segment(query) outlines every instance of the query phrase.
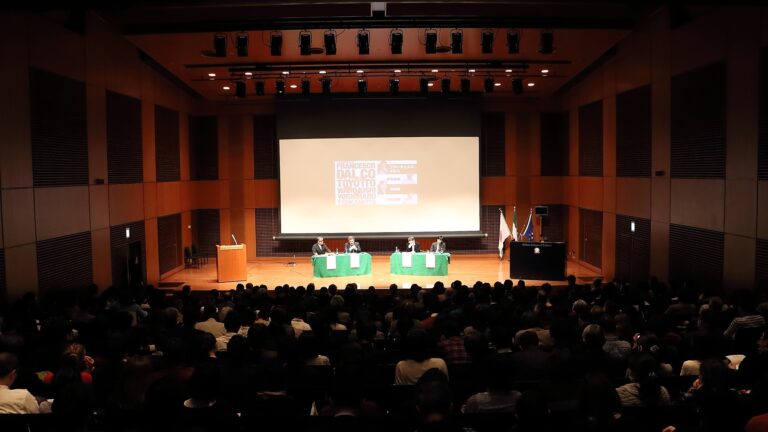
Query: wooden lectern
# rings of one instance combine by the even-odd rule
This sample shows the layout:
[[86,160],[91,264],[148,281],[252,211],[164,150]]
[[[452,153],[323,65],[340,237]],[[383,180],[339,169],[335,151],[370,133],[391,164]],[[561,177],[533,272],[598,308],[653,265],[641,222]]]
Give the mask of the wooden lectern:
[[247,269],[246,244],[240,244],[238,245],[217,245],[217,282],[247,281]]

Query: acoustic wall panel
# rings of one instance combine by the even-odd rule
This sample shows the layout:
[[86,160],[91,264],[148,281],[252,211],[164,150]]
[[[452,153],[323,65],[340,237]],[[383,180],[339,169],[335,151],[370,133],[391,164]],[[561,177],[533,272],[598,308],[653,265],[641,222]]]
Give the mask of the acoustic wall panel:
[[567,205],[557,204],[551,204],[546,206],[548,207],[548,214],[541,217],[541,237],[547,241],[554,242],[567,242],[568,238],[567,234],[568,220],[568,215],[569,211]]
[[502,112],[487,112],[482,114],[481,123],[480,150],[480,176],[505,176],[505,114]]
[[681,225],[670,224],[669,257],[670,281],[677,284],[686,283],[692,283],[700,286],[717,288],[722,286],[724,263],[724,233]]
[[219,209],[197,209],[192,211],[193,240],[193,244],[196,245],[199,253],[215,256],[216,252],[216,245],[220,243],[220,213]]
[[599,100],[579,107],[578,111],[579,161],[579,176],[595,176],[599,177],[603,175],[603,101]]
[[253,121],[254,159],[254,179],[278,179],[278,148],[275,128],[276,124],[275,116],[269,115],[264,116],[254,116]]
[[107,141],[108,171],[108,180],[110,184],[143,183],[143,158],[142,135],[141,100],[107,90],[106,97]]
[[677,75],[672,77],[671,126],[671,177],[676,178],[723,178],[725,174],[726,134],[726,67],[724,62],[720,62]]
[[218,120],[216,116],[189,116],[189,138],[190,156],[189,160],[190,166],[190,180],[214,180],[218,179]]
[[88,167],[88,152],[86,118],[86,92],[84,83],[52,73],[30,68],[30,135],[32,151],[33,175],[34,187],[85,185],[89,184]]
[[651,89],[650,84],[616,95],[616,176],[621,177],[649,177],[651,173],[651,139],[652,133],[651,110]]
[[174,182],[180,180],[180,157],[179,134],[179,112],[155,104],[155,136],[156,168],[156,180],[159,182]]
[[41,296],[54,295],[83,289],[93,283],[93,274],[91,240],[90,231],[74,234],[36,242],[37,253],[38,283]]
[[550,112],[541,113],[540,122],[541,160],[541,176],[567,176],[569,172],[569,113],[566,111]]

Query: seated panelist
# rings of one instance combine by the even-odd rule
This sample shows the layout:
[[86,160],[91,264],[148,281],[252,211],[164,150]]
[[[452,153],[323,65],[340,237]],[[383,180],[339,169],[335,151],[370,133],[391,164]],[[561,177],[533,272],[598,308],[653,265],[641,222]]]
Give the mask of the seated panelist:
[[355,238],[352,236],[348,236],[348,240],[345,244],[344,249],[345,253],[358,253],[362,252],[359,242],[355,241]]
[[416,242],[414,237],[410,236],[409,238],[408,236],[408,242],[404,250],[406,252],[420,252],[420,247],[419,243]]
[[435,242],[432,243],[430,247],[430,252],[437,253],[445,253],[446,249],[446,244],[443,240],[443,236],[438,236]]
[[313,255],[320,255],[324,254],[329,253],[331,252],[329,248],[324,243],[323,237],[317,237],[317,243],[315,243],[312,247],[312,251]]

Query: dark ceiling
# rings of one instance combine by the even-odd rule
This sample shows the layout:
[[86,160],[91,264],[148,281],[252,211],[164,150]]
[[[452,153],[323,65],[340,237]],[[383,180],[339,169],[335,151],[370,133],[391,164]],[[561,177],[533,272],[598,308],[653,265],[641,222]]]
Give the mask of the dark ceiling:
[[[540,97],[552,95],[593,64],[610,55],[614,46],[632,30],[638,21],[658,7],[657,2],[561,1],[514,2],[506,1],[413,2],[401,1],[375,2],[309,1],[295,0],[288,2],[262,1],[251,4],[204,1],[141,2],[122,7],[95,8],[99,15],[114,26],[153,61],[194,92],[209,100],[219,101],[254,100],[275,95],[281,85],[287,94],[301,94],[303,85],[313,94],[321,93],[323,82],[329,80],[332,93],[358,93],[362,86],[367,93],[389,93],[395,81],[401,93],[418,93],[424,88],[429,92],[441,92],[446,83],[454,93],[460,91],[463,79],[468,80],[471,92],[492,91],[494,95],[517,97]],[[402,51],[393,53],[391,45],[393,35],[402,34]],[[360,52],[359,32],[368,37],[369,53]],[[278,34],[282,41],[279,55],[273,55],[272,46]],[[551,38],[552,53],[542,52],[542,42],[546,48],[548,34]],[[215,38],[221,36],[220,56],[215,56]],[[325,40],[331,35],[337,51],[329,50]],[[245,98],[235,97],[238,85],[245,89]],[[428,53],[427,44],[434,41],[435,53]],[[519,45],[516,49],[509,49],[516,36]],[[263,85],[264,96],[256,95],[256,90]],[[247,39],[247,49],[243,51],[241,42]],[[305,52],[300,52],[303,37]]]

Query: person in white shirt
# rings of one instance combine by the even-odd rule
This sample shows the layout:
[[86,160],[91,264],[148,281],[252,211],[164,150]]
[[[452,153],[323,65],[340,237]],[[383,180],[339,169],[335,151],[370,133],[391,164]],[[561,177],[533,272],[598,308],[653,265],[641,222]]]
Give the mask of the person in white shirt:
[[216,307],[211,305],[204,307],[203,313],[203,317],[205,320],[195,324],[194,329],[210,333],[216,338],[225,335],[227,331],[223,323],[216,320],[217,314]]
[[40,412],[40,408],[36,399],[30,392],[24,389],[9,389],[16,379],[17,374],[18,360],[14,354],[8,353],[0,353],[0,414],[36,414]]

